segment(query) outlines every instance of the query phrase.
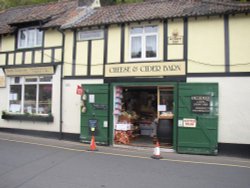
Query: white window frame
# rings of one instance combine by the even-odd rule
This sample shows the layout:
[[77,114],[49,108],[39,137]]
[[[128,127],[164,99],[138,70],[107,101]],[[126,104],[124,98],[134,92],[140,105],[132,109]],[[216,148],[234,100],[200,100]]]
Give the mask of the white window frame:
[[[132,26],[129,31],[129,60],[132,61],[152,61],[158,60],[159,56],[159,47],[158,43],[159,33],[159,26],[157,25],[145,25],[143,26]],[[146,37],[148,37],[149,36],[156,36],[156,57],[146,57]],[[141,39],[142,53],[141,58],[132,58],[132,38],[134,37],[141,37],[142,41]],[[156,32],[146,33],[145,30],[146,27],[157,27],[157,31]],[[132,34],[131,31],[134,28],[142,28],[144,32],[136,34]]]
[[[39,87],[40,85],[51,84],[53,89],[53,75],[51,81],[40,81],[40,78],[44,76],[21,76],[19,77],[20,81],[19,83],[11,83],[11,80],[15,79],[15,77],[9,77],[8,92],[8,113],[19,114],[24,114],[25,91],[25,86],[30,85],[36,85],[36,113],[33,114],[40,115],[50,115],[48,114],[39,113]],[[9,110],[10,104],[10,92],[11,86],[15,86],[13,85],[17,85],[21,86],[21,112],[10,112],[10,108]],[[36,78],[37,80],[38,81],[30,82],[25,82],[25,78],[26,80],[28,78]],[[51,104],[52,106],[52,98],[53,90],[52,88],[51,99]],[[51,111],[52,111],[52,107],[51,106]]]
[[[43,35],[43,31],[41,31],[37,28],[31,27],[27,28],[23,28],[18,30],[18,49],[30,48],[37,47],[42,47]],[[23,32],[27,32],[29,31],[35,31],[34,39],[32,44],[30,46],[28,43],[28,36],[29,38],[28,34],[25,39],[24,45],[22,47],[21,42],[21,33]],[[40,32],[42,36],[41,37],[41,41],[42,42],[38,43],[38,36]]]
[[[102,29],[97,29],[95,30],[89,30],[79,31],[78,34],[78,41],[82,41],[95,40],[100,40],[104,38],[104,30]],[[92,36],[90,35],[94,33],[94,34],[98,34],[100,36],[92,35]]]

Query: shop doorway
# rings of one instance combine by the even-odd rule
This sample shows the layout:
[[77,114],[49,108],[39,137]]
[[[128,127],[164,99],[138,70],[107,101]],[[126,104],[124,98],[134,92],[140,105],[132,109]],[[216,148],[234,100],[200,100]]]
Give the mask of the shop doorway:
[[174,86],[114,86],[114,107],[113,111],[114,117],[114,143],[117,145],[124,145],[140,147],[154,147],[155,142],[159,140],[161,144],[161,147],[169,148],[173,148],[173,133],[174,101]]

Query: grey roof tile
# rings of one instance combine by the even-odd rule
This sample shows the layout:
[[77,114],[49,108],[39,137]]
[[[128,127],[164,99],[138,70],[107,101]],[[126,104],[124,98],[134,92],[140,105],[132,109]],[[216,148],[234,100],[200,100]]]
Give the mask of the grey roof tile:
[[20,7],[8,9],[0,12],[0,34],[5,34],[13,32],[15,29],[14,25],[37,21],[42,21],[43,23],[42,28],[61,27],[64,29],[75,27],[74,28],[103,25],[145,21],[182,17],[229,14],[240,13],[250,13],[250,3],[241,3],[230,0],[155,0],[146,0],[142,3],[122,4],[97,8],[93,9],[85,6],[89,5],[94,0],[85,0],[84,7],[79,8],[78,5],[77,0],[65,0],[60,2]]

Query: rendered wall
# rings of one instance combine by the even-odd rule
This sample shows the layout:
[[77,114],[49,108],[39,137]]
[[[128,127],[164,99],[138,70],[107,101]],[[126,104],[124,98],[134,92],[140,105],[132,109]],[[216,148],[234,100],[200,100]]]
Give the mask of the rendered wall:
[[88,57],[88,43],[87,41],[83,41],[81,42],[77,42],[76,47],[76,76],[85,76],[87,75]]
[[56,30],[52,30],[50,29],[45,32],[44,46],[47,47],[61,46],[62,44],[62,34]]
[[[15,47],[15,36],[13,35],[10,35],[6,36],[2,36],[1,47],[1,52],[14,51]],[[6,59],[6,58],[5,54],[0,54],[0,65],[5,65]],[[11,62],[12,61],[13,63],[13,55],[10,55],[9,57]]]
[[[182,45],[180,44],[176,45],[170,44],[168,44],[168,48],[166,49],[168,54],[168,60],[183,60],[184,58],[184,53],[183,55],[184,49],[184,43]],[[183,37],[183,38],[184,39],[184,22],[183,19],[177,19],[173,20],[169,20],[168,23],[168,37],[170,37],[172,36],[174,32],[178,32],[178,35]],[[183,42],[185,41],[183,40]]]
[[80,132],[80,120],[81,120],[80,116],[81,104],[81,100],[80,95],[77,95],[76,92],[77,85],[88,84],[102,84],[104,80],[96,79],[90,79],[88,80],[64,80],[63,83],[63,132],[68,133],[74,133],[79,134]]
[[[54,122],[50,123],[42,122],[37,122],[17,121],[8,121],[6,120],[0,119],[0,127],[5,128],[25,129],[30,130],[39,130],[44,131],[59,132],[59,129],[60,105],[60,66],[57,66],[56,72],[53,76],[52,100],[52,113],[54,117]],[[9,95],[8,78],[6,83],[6,88],[1,88],[0,91],[0,98],[9,99]],[[6,111],[8,106],[8,100],[0,100],[0,111]]]
[[1,51],[13,51],[15,48],[15,36],[13,35],[6,35],[8,36],[3,36],[2,39],[2,46]]
[[[225,72],[225,66],[224,33],[224,21],[223,17],[198,17],[197,19],[193,18],[188,18],[188,73],[208,73]],[[220,64],[222,66],[216,66]]]
[[217,82],[219,85],[219,114],[218,137],[220,143],[248,144],[250,144],[250,118],[249,114],[250,110],[250,102],[249,98],[250,94],[250,85],[246,83],[250,83],[250,77],[233,77],[211,78],[203,78],[188,78],[186,82]]
[[[28,48],[17,51],[15,48],[15,35],[11,35],[5,36],[2,37],[2,47],[1,51],[4,52],[9,52],[8,57],[8,65],[14,65],[14,63],[17,65],[25,64],[29,65],[32,64],[32,56],[34,56],[34,63],[37,64],[41,63],[43,57],[43,63],[60,62],[62,61],[62,49],[60,48],[62,45],[62,34],[56,30],[46,30],[44,36],[44,52],[40,49],[33,48],[35,49]],[[3,54],[0,54],[0,65],[5,65],[6,61],[6,54],[1,53]],[[52,48],[55,47],[60,47],[55,49],[54,50],[54,56],[52,53]]]
[[[65,76],[102,76],[103,74],[104,51],[104,41],[103,39],[99,40],[92,40],[90,41],[86,40],[79,41],[77,38],[75,42],[75,48],[74,45],[74,39],[73,32],[71,31],[67,31],[66,33],[65,48],[65,54],[64,52],[65,61],[64,68],[65,66],[64,75]],[[88,62],[90,65],[89,73],[88,71]],[[73,51],[73,50],[75,49],[75,55]],[[75,62],[74,59],[74,54],[75,56]],[[73,66],[73,62],[75,63]]]
[[64,56],[64,76],[71,76],[72,74],[72,62],[73,58],[72,60],[73,54],[73,45],[74,41],[73,32],[71,30],[67,30],[65,33],[65,39]]
[[91,59],[91,75],[96,76],[100,75],[101,77],[104,74],[103,71],[104,48],[104,40],[93,40],[92,42]]
[[118,26],[113,26],[115,25],[108,27],[108,61],[106,62],[111,63],[116,63],[120,62],[120,57],[121,39],[121,28]]
[[231,64],[230,71],[233,72],[249,72],[250,70],[250,16],[248,15],[237,15],[235,16],[230,16],[229,19],[229,29],[230,55],[230,66]]

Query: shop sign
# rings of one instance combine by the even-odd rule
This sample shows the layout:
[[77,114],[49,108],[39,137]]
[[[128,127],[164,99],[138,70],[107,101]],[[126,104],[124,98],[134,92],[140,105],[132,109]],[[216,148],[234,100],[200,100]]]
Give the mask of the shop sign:
[[173,45],[179,45],[183,44],[183,36],[179,35],[179,33],[177,29],[176,29],[172,32],[172,36],[169,36],[168,39],[168,44]]
[[38,67],[22,68],[6,68],[5,70],[5,74],[8,76],[21,76],[38,75],[50,75],[54,74],[54,68],[51,66],[47,66],[45,67]]
[[103,104],[92,104],[92,105],[95,111],[96,110],[107,110],[107,105]]
[[184,60],[179,62],[164,62],[156,63],[152,62],[148,63],[135,63],[115,64],[109,64],[105,66],[105,77],[122,77],[137,76],[137,77],[144,76],[142,77],[148,76],[152,77],[153,76],[178,76],[185,75],[185,64]]
[[98,123],[98,120],[96,119],[90,119],[89,118],[88,123],[89,128],[96,128]]
[[207,95],[200,95],[198,96],[191,96],[191,106],[192,112],[197,113],[210,113],[210,106],[211,96]]
[[168,38],[168,44],[171,45],[179,45],[183,44],[183,36],[171,36],[169,37]]
[[197,123],[196,119],[183,119],[183,123],[182,121],[183,125],[183,127],[191,128],[195,128]]

